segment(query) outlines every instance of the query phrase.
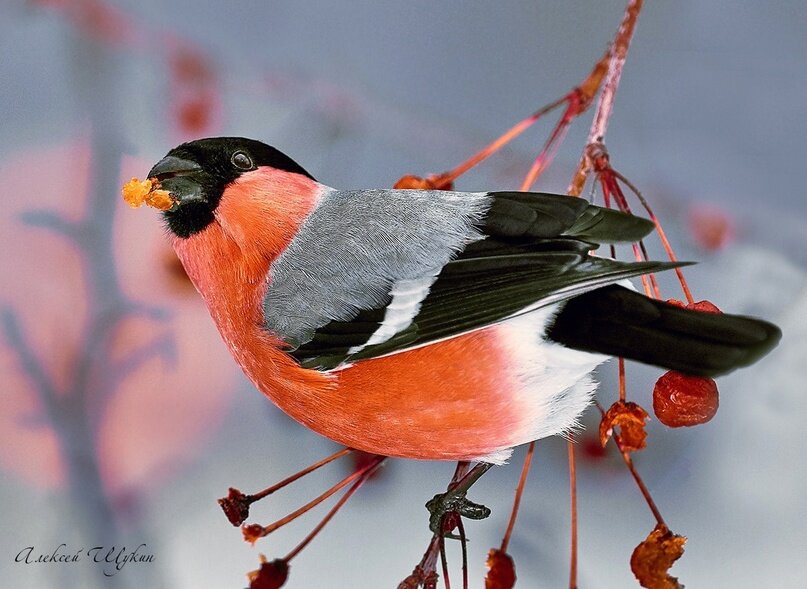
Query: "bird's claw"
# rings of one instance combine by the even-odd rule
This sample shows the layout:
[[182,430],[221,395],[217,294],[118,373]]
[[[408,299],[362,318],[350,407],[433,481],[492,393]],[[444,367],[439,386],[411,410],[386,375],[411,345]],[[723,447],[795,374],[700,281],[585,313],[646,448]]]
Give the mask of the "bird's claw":
[[467,499],[465,491],[449,491],[436,495],[425,504],[430,513],[429,526],[433,533],[442,535],[447,538],[459,538],[451,533],[455,525],[445,526],[446,518],[452,514],[474,520],[479,520],[487,518],[491,512],[489,508],[481,504],[475,503]]

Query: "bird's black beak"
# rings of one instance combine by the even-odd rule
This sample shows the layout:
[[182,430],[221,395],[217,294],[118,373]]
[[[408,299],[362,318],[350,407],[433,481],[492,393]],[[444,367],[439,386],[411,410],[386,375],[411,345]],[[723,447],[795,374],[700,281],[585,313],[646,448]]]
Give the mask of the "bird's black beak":
[[197,163],[191,160],[184,159],[174,156],[168,155],[155,165],[149,173],[148,177],[155,177],[162,180],[178,175],[186,175],[201,170],[201,166]]
[[159,161],[150,171],[147,177],[159,180],[161,189],[168,190],[176,200],[169,212],[176,211],[180,206],[190,203],[206,203],[207,199],[201,182],[202,168],[197,162],[169,155]]

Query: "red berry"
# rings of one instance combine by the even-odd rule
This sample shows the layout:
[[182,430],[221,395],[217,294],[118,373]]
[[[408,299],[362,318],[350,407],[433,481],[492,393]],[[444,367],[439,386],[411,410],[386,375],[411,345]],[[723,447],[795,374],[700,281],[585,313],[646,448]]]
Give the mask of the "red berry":
[[512,557],[506,553],[496,549],[491,549],[488,554],[487,562],[486,563],[488,570],[485,580],[485,589],[512,589],[516,581],[515,566]]
[[669,575],[668,571],[675,562],[683,555],[686,538],[672,533],[665,524],[658,524],[645,540],[634,549],[630,561],[631,569],[642,587],[653,589],[684,589],[676,578]]
[[396,182],[393,187],[395,189],[425,189],[423,190],[433,189],[433,185],[426,179],[413,175],[405,175]]
[[706,299],[702,301],[694,302],[686,305],[687,309],[703,312],[720,314],[722,311],[712,303]]
[[717,411],[719,403],[719,394],[715,381],[710,378],[687,375],[676,371],[669,371],[660,377],[656,383],[653,392],[653,406],[655,414],[661,423],[669,427],[678,427],[698,425],[707,422],[713,418]]
[[254,545],[254,543],[265,535],[263,526],[256,524],[252,524],[248,525],[242,525],[241,530],[245,541],[250,543]]
[[250,581],[250,589],[278,589],[284,585],[288,577],[289,567],[287,562],[281,559],[277,559],[269,562],[262,556],[262,563],[260,569],[247,574]]
[[179,129],[183,132],[192,135],[197,135],[203,132],[210,126],[213,112],[213,103],[209,96],[205,95],[199,95],[185,100],[178,106],[176,115],[178,120]]
[[717,207],[700,205],[691,209],[688,214],[688,222],[690,233],[702,248],[712,251],[722,249],[734,240],[736,233],[735,222],[731,215]]

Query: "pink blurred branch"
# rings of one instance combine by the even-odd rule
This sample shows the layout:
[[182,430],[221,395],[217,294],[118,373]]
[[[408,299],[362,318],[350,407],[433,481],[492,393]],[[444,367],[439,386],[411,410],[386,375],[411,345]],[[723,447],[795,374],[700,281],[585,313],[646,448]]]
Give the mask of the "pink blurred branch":
[[21,372],[29,378],[34,389],[39,395],[43,406],[47,408],[54,408],[58,396],[56,387],[47,374],[41,360],[37,355],[33,347],[25,336],[21,327],[18,315],[11,307],[5,307],[2,311],[3,334],[9,347],[15,354],[19,363]]

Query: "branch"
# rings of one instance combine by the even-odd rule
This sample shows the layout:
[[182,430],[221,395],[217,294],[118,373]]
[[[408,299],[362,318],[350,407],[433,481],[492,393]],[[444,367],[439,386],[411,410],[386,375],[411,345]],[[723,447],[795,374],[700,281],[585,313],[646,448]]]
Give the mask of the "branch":
[[17,314],[11,308],[7,307],[2,310],[2,321],[3,331],[8,345],[15,353],[19,361],[22,372],[30,379],[49,411],[54,408],[53,405],[57,399],[56,387],[45,371],[42,363],[27,339],[23,333]]
[[580,196],[591,167],[587,151],[589,145],[603,141],[607,130],[608,124],[613,108],[615,95],[620,81],[623,68],[634,32],[636,23],[643,4],[643,0],[630,0],[626,9],[621,24],[609,49],[608,69],[602,92],[598,100],[597,109],[589,134],[588,140],[573,178],[567,190],[568,194],[575,196]]
[[125,358],[115,363],[111,372],[119,381],[125,380],[126,377],[133,373],[148,361],[154,357],[159,357],[166,358],[172,362],[176,362],[176,351],[174,339],[169,334],[162,334],[149,342],[132,350]]
[[80,234],[78,224],[72,221],[67,220],[61,215],[53,211],[45,210],[31,210],[22,212],[18,218],[25,224],[31,227],[47,229],[64,236],[72,240],[78,241]]
[[609,120],[612,113],[615,96],[620,80],[638,16],[643,4],[643,0],[632,0],[628,5],[622,22],[614,40],[611,50],[611,55],[608,71],[602,92],[599,99],[597,109],[588,138],[588,144],[604,140]]

